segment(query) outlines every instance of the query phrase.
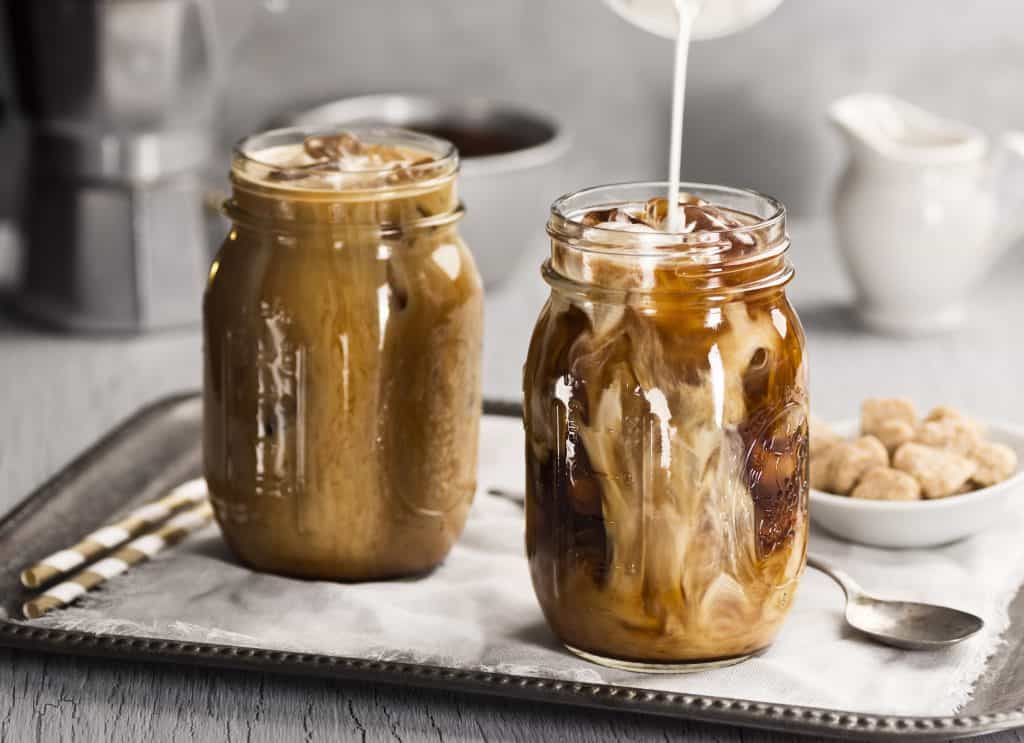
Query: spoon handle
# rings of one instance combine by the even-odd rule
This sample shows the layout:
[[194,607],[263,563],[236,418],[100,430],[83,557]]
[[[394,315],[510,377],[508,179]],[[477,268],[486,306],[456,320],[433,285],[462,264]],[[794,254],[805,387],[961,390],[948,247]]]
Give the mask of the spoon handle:
[[857,596],[863,595],[864,592],[860,585],[849,575],[840,569],[835,567],[821,558],[814,555],[808,554],[807,561],[807,565],[824,573],[831,578],[843,588],[848,600],[852,600]]

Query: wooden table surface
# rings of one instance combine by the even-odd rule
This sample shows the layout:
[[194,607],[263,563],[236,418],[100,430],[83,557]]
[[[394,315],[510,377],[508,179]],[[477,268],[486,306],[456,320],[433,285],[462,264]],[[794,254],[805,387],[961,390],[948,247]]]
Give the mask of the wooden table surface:
[[[621,741],[630,740],[768,741],[787,737],[753,731],[416,690],[172,667],[150,666],[0,651],[0,742],[138,740],[152,741],[511,740]],[[828,419],[853,416],[859,399],[870,394],[908,394],[924,406],[946,401],[982,416],[1024,421],[1022,322],[1024,315],[1024,249],[1006,256],[976,293],[968,326],[956,334],[911,340],[873,336],[859,329],[847,310],[849,290],[836,264],[827,229],[817,222],[791,225],[798,276],[791,292],[809,334],[813,408]],[[84,338],[47,334],[0,319],[0,410],[5,427],[0,433],[0,512],[7,510],[90,443],[143,404],[170,393],[198,387],[201,352],[197,332],[183,332],[140,338]],[[545,247],[538,239],[507,286],[488,297],[484,394],[497,398],[518,398],[522,360],[536,313],[547,291],[536,270]],[[990,740],[1022,741],[1020,733],[1005,733]]]

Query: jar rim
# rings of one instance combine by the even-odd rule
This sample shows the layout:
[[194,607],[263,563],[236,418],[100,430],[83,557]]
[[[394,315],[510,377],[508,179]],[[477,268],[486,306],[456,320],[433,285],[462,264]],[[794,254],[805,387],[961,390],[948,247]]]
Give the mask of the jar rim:
[[[249,135],[239,140],[233,148],[236,172],[248,166],[286,174],[290,177],[272,182],[264,176],[251,176],[255,182],[278,189],[290,190],[296,188],[311,192],[394,190],[429,187],[454,176],[459,167],[459,154],[455,145],[445,139],[398,127],[354,124],[302,125],[272,129]],[[361,176],[365,182],[348,185],[341,182],[332,185],[326,178],[321,184],[289,186],[288,180],[292,177],[300,177],[304,174],[315,175],[322,163],[287,166],[258,155],[272,148],[299,144],[309,137],[342,135],[347,133],[353,135],[365,143],[403,146],[421,150],[433,156],[429,162],[405,165],[402,169],[411,176],[408,181],[398,185],[384,181],[384,177],[394,172],[393,165],[365,168],[337,167],[333,172],[343,176]],[[376,178],[383,179],[380,183],[366,183]]]
[[[571,240],[575,248],[588,251],[644,257],[683,258],[689,255],[700,256],[705,259],[716,252],[714,248],[728,242],[733,237],[784,228],[787,208],[778,200],[755,190],[694,182],[680,182],[680,190],[706,198],[714,205],[735,208],[753,216],[757,221],[750,224],[708,232],[683,232],[631,233],[619,229],[586,225],[580,220],[583,212],[646,201],[651,196],[667,193],[668,181],[638,181],[599,185],[564,194],[551,204],[548,232],[553,238]],[[731,205],[748,202],[761,208],[755,213]],[[634,242],[623,238],[634,233],[637,238]],[[652,245],[653,241],[662,239],[666,242]],[[612,194],[618,194],[618,198],[608,199]]]

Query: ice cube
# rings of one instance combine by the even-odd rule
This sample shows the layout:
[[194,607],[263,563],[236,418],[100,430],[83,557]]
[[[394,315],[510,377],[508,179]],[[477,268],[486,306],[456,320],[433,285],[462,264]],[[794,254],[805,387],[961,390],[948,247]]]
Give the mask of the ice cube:
[[439,169],[425,167],[435,162],[435,158],[427,156],[419,158],[410,162],[392,163],[392,170],[386,175],[386,181],[390,184],[396,184],[407,183],[417,180],[430,178],[439,173]]
[[666,245],[666,235],[643,223],[612,219],[614,220],[593,224],[592,228],[605,231],[600,233],[589,230],[584,231],[584,238],[594,242],[625,247],[638,247],[646,249],[653,249]]
[[306,154],[315,160],[339,161],[364,154],[365,147],[355,135],[345,132],[333,135],[311,136],[304,139],[303,148]]
[[648,200],[646,203],[640,217],[643,223],[650,227],[657,229],[662,229],[667,219],[668,211],[668,200],[665,198],[658,197]]

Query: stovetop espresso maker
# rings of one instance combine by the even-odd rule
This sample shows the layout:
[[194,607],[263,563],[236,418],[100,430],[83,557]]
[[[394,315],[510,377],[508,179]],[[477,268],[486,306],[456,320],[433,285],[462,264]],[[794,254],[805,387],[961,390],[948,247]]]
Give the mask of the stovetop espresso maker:
[[13,51],[18,103],[29,124],[29,155],[21,190],[20,216],[24,276],[16,301],[23,314],[61,328],[106,332],[132,332],[197,324],[209,253],[200,179],[214,148],[213,117],[224,54],[214,34],[214,18],[208,0],[7,0],[8,22]]

